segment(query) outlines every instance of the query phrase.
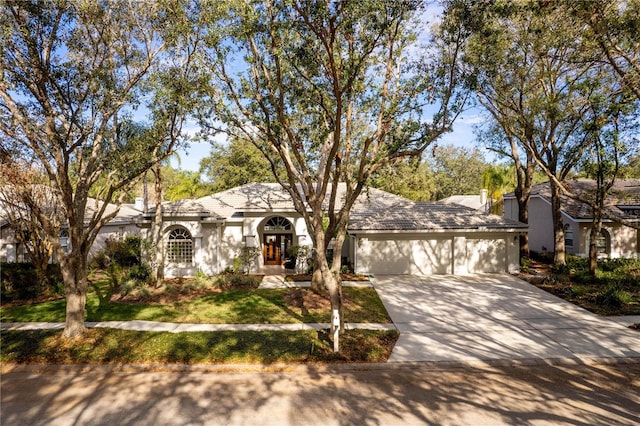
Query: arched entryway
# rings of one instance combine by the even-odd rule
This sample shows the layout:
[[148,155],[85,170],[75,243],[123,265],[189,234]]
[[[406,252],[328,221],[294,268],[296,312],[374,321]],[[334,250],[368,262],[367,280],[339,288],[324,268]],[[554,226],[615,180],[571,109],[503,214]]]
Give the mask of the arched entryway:
[[287,219],[280,216],[275,216],[270,218],[264,223],[262,231],[263,261],[265,265],[282,265],[285,260],[287,250],[292,244],[294,233],[293,224]]

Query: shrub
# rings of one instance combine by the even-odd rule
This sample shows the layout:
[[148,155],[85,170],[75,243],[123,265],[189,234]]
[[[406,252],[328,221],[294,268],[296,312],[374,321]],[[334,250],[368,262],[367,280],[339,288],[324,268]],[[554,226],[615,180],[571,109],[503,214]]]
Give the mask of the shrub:
[[33,299],[41,296],[58,295],[63,293],[64,289],[63,280],[59,264],[51,264],[47,265],[46,282],[40,282],[37,277],[36,268],[30,263],[2,263],[0,266],[0,296],[3,301],[24,300]]
[[339,271],[343,274],[348,274],[353,273],[353,269],[352,269],[351,265],[347,264],[341,266],[341,271]]
[[598,267],[603,271],[609,272],[623,270],[627,271],[634,270],[640,270],[640,259],[622,258],[615,258],[611,259],[604,259],[598,261]]
[[597,295],[596,300],[597,303],[604,306],[619,307],[626,304],[630,302],[632,298],[628,292],[624,291],[621,285],[616,283],[613,283],[608,285]]
[[106,240],[104,249],[94,255],[91,261],[90,267],[100,269],[107,269],[111,263],[115,263],[120,266],[125,267],[129,267],[141,264],[141,245],[142,241],[140,237],[136,235],[130,235],[121,240],[116,240],[110,239]]
[[580,274],[584,272],[588,272],[588,259],[575,256],[567,256],[565,265],[557,264],[551,265],[551,271],[557,274]]
[[529,271],[531,267],[532,261],[530,258],[526,257],[522,257],[521,260],[521,271],[525,273],[529,272]]
[[261,277],[253,275],[249,275],[238,273],[222,273],[217,278],[217,285],[221,288],[225,289],[244,288],[257,288],[261,281]]
[[240,251],[239,255],[234,261],[234,266],[235,272],[243,272],[249,274],[251,267],[259,256],[261,252],[258,247],[243,247]]
[[130,268],[129,269],[126,275],[126,279],[131,279],[136,280],[140,282],[147,282],[151,276],[151,271],[150,267],[146,264],[138,264],[140,265],[135,265]]

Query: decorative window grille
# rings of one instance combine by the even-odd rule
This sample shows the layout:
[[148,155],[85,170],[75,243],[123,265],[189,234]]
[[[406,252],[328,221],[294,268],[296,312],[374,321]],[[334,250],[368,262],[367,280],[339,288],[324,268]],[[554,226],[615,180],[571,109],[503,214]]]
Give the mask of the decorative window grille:
[[185,264],[189,265],[192,264],[193,254],[193,242],[192,237],[188,230],[181,228],[176,228],[171,231],[168,236],[166,253],[167,261],[171,263],[180,264]]
[[277,216],[271,218],[265,223],[264,228],[265,231],[288,231],[292,230],[292,224],[286,219],[282,217]]

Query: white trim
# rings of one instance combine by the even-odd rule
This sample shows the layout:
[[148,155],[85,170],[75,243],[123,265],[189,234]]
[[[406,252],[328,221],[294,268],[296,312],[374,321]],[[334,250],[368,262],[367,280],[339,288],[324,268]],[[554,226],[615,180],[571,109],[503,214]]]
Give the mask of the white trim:
[[431,229],[405,230],[348,230],[348,233],[353,235],[368,234],[435,234],[458,233],[467,233],[471,232],[476,233],[480,232],[485,233],[528,233],[528,225],[527,227],[517,228],[486,228],[482,227],[472,228],[453,228]]

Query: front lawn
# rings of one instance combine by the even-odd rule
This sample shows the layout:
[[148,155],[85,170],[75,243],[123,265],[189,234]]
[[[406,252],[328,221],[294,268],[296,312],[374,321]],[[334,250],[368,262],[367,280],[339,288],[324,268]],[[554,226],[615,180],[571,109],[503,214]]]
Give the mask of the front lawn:
[[[97,296],[95,292],[89,292],[86,308],[87,312],[86,320],[91,322],[140,320],[183,323],[239,324],[288,323],[330,323],[331,311],[328,297],[304,288],[287,288],[285,289],[250,289],[212,290],[206,294],[198,294],[192,297],[181,296],[174,301],[155,302],[106,300]],[[345,322],[364,323],[387,323],[391,322],[374,288],[343,287]],[[56,300],[35,304],[0,308],[0,318],[2,322],[65,322],[65,300]]]
[[596,277],[591,277],[588,272],[587,259],[573,257],[569,257],[566,265],[552,265],[539,259],[526,262],[526,266],[520,277],[542,289],[599,315],[607,316],[640,315],[640,259],[615,259],[598,261],[598,272]]
[[386,362],[398,337],[398,331],[379,331],[347,330],[340,337],[341,353],[334,353],[326,331],[285,331],[193,332],[177,333],[132,331],[109,329],[89,329],[82,338],[73,340],[63,339],[60,330],[17,331],[5,331],[1,333],[0,363],[7,364],[226,364],[236,363],[257,364],[328,362]]

